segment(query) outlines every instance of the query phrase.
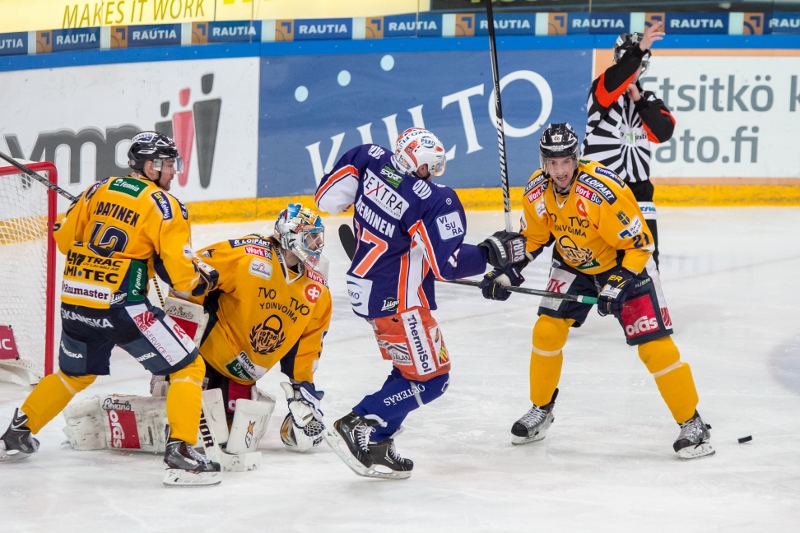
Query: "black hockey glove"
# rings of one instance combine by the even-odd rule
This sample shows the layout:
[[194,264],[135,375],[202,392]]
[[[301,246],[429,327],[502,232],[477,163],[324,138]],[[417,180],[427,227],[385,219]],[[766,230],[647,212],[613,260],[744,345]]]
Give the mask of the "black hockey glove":
[[480,283],[480,287],[484,298],[493,300],[506,301],[512,293],[504,287],[509,286],[519,287],[525,280],[521,273],[522,268],[528,263],[525,261],[517,264],[511,264],[502,269],[496,269],[486,274]]
[[492,267],[501,269],[508,264],[518,263],[526,259],[525,248],[526,237],[519,233],[504,231],[498,231],[478,245],[487,251],[487,261]]
[[620,317],[623,305],[628,298],[633,287],[635,274],[629,270],[620,266],[611,270],[607,279],[606,283],[601,290],[598,296],[597,310],[602,317],[612,313],[616,317]]
[[215,289],[217,286],[219,279],[219,274],[214,268],[196,258],[192,261],[195,270],[199,275],[199,279],[197,285],[192,291],[192,296],[201,296]]

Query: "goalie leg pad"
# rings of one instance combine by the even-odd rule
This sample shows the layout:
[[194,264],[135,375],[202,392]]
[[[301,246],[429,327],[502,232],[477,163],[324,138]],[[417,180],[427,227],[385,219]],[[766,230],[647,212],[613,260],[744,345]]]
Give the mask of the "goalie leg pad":
[[239,399],[236,403],[236,408],[226,449],[227,453],[236,454],[255,452],[259,441],[266,431],[270,419],[275,407],[274,397],[271,401],[258,401]]
[[234,454],[222,450],[215,436],[215,428],[219,429],[228,441],[230,439],[226,419],[221,390],[217,389],[212,389],[203,393],[203,411],[200,422],[200,440],[205,450],[207,457],[213,461],[219,462],[224,472],[241,472],[259,469],[261,463],[261,453],[257,451]]
[[203,306],[198,304],[170,296],[165,299],[164,306],[165,313],[171,317],[185,333],[191,337],[196,345],[200,346],[202,338],[208,322],[208,314],[205,313]]
[[129,451],[158,452],[164,453],[166,443],[166,412],[165,399],[125,395],[110,395],[105,397],[92,397],[73,403],[64,410],[64,415],[67,425],[63,430],[71,447],[77,450],[122,449]]
[[[229,441],[229,432],[226,417],[223,395],[220,389],[216,388],[203,391],[202,395],[203,411],[206,421],[210,426],[217,444],[222,445]],[[201,433],[199,440],[204,439]]]

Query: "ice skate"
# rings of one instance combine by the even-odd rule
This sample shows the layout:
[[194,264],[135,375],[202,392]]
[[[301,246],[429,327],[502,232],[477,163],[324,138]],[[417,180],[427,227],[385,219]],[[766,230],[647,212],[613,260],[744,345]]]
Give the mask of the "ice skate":
[[373,462],[372,470],[374,473],[373,477],[389,477],[399,479],[405,479],[411,476],[411,472],[413,468],[413,461],[402,457],[397,453],[393,438],[391,438],[375,443],[370,443],[368,447],[370,456]]
[[513,436],[511,444],[518,445],[539,441],[544,439],[547,431],[554,420],[553,410],[555,399],[558,393],[558,389],[556,389],[552,397],[551,402],[541,407],[535,405],[513,425],[511,431]]
[[205,456],[199,453],[190,445],[184,441],[176,439],[171,439],[167,442],[164,463],[167,470],[163,481],[166,486],[204,486],[220,484],[222,478],[220,463],[211,461]]
[[694,416],[686,422],[680,425],[680,433],[678,438],[673,445],[674,450],[682,459],[692,459],[714,454],[715,452],[710,443],[710,426],[704,423],[696,411]]
[[396,477],[385,473],[386,465],[380,471],[374,468],[375,463],[371,452],[369,438],[373,430],[374,422],[363,418],[351,412],[351,413],[333,423],[333,427],[325,431],[323,435],[326,441],[333,450],[346,465],[357,474],[362,476],[383,478]]
[[39,446],[39,441],[34,438],[29,428],[27,427],[28,417],[17,409],[8,429],[0,438],[0,462],[7,462],[21,460],[26,458],[37,451]]

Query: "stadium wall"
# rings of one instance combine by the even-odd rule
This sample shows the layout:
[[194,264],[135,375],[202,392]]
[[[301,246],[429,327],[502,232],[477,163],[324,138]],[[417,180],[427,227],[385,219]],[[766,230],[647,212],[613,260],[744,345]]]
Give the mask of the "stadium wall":
[[[126,141],[136,130],[153,128],[174,135],[189,166],[172,191],[191,205],[195,221],[271,218],[290,197],[310,202],[318,180],[345,150],[367,141],[389,146],[398,132],[413,125],[428,127],[442,139],[448,151],[448,168],[442,181],[457,189],[469,209],[499,209],[501,203],[496,135],[493,124],[491,65],[486,37],[229,43],[87,50],[0,57],[0,85],[5,104],[0,109],[0,150],[18,157],[56,161],[62,186],[76,195],[96,179],[126,173]],[[800,35],[670,35],[658,45],[643,84],[665,100],[678,120],[674,138],[654,150],[653,173],[659,205],[800,205],[800,152],[789,148],[800,131]],[[520,36],[498,36],[509,175],[514,199],[538,163],[537,141],[543,126],[550,122],[570,122],[581,137],[586,123],[586,101],[592,78],[608,64],[615,35]]]

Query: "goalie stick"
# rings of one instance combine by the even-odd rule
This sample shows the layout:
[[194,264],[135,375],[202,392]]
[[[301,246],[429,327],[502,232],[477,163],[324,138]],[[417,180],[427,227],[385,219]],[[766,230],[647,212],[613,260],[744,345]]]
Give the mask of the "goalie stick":
[[[506,290],[513,292],[564,300],[575,301],[581,303],[592,305],[596,304],[598,299],[594,297],[578,295],[572,295],[521,287],[507,286]],[[348,257],[352,260],[356,247],[355,237],[350,226],[345,224],[339,226],[338,232],[341,244]],[[466,280],[462,279],[454,280],[441,280],[437,279],[437,281],[453,284],[476,287],[480,287],[480,282],[472,280]]]

